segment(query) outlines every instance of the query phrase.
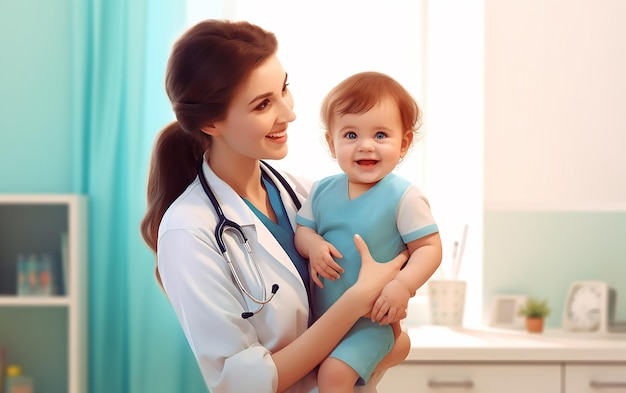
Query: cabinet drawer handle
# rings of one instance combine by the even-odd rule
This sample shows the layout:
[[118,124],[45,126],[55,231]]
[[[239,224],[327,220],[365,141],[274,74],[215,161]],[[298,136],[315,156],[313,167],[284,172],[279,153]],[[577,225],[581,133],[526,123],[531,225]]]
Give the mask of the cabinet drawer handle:
[[591,380],[589,384],[591,388],[626,388],[626,382],[604,382]]
[[469,380],[457,381],[446,381],[428,380],[427,384],[429,388],[453,388],[472,389],[474,386],[473,381]]

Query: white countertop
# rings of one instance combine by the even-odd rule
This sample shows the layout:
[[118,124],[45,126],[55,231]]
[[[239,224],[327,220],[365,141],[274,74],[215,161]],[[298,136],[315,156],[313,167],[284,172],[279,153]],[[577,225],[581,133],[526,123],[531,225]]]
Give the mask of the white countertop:
[[531,334],[524,331],[483,328],[479,329],[438,326],[423,326],[407,329],[411,340],[411,350],[405,362],[435,362],[439,361],[456,362],[484,362],[499,361],[522,362],[626,362],[626,333],[591,334],[587,333],[572,333],[555,330],[548,330],[540,334]]

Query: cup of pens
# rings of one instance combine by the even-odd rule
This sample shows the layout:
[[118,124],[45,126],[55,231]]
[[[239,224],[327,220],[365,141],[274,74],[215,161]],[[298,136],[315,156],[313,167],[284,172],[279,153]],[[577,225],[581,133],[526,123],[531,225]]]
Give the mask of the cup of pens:
[[463,256],[467,235],[468,226],[464,225],[462,236],[460,241],[455,241],[451,261],[451,270],[448,275],[444,271],[441,265],[439,270],[440,274],[439,279],[432,279],[428,281],[428,288],[430,319],[430,323],[434,325],[457,326],[461,326],[463,322],[466,294],[466,281],[458,280],[459,272]]
[[429,309],[430,313],[430,323],[434,325],[455,326],[461,326],[463,322],[466,294],[466,282],[458,280],[430,280],[428,283]]

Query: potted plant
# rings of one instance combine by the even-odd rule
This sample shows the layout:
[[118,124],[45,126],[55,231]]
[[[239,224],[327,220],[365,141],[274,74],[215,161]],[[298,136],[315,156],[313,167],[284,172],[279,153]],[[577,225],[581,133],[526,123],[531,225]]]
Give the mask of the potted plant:
[[539,333],[543,332],[544,322],[545,318],[550,314],[551,310],[547,303],[547,300],[543,299],[543,300],[531,297],[527,299],[526,303],[521,306],[519,310],[519,316],[526,316],[526,327],[528,332],[533,333]]

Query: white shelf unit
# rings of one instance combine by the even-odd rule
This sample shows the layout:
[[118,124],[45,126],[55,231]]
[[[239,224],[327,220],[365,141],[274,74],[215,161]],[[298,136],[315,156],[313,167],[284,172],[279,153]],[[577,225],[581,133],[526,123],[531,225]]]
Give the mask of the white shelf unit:
[[[36,391],[51,393],[83,393],[87,391],[87,281],[88,253],[87,197],[76,194],[0,194],[0,346],[5,348],[8,363],[19,364],[25,373],[33,377]],[[44,254],[52,255],[54,262],[55,272],[62,277],[57,294],[49,296],[17,296],[17,254]],[[67,234],[67,247],[62,246],[62,234]]]

